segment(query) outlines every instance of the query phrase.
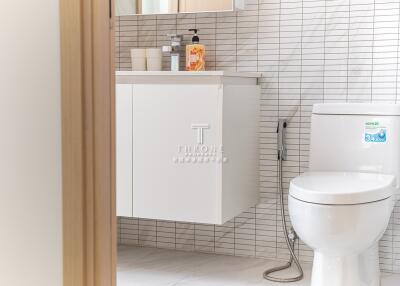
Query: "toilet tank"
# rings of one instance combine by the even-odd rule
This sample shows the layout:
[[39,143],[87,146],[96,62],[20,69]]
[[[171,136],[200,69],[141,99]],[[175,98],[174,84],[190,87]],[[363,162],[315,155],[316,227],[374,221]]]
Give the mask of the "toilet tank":
[[310,157],[309,166],[310,171],[352,171],[381,173],[394,175],[400,179],[400,104],[347,103],[329,103],[327,104],[315,104],[313,108],[311,123]]

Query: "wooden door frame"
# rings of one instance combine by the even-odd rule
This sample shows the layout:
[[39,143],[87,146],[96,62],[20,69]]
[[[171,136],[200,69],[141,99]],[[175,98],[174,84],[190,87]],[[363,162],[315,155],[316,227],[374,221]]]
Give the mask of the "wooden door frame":
[[114,125],[114,35],[112,11],[113,1],[95,0],[60,0],[61,55],[62,153],[63,231],[63,286],[116,286],[116,225],[115,194]]

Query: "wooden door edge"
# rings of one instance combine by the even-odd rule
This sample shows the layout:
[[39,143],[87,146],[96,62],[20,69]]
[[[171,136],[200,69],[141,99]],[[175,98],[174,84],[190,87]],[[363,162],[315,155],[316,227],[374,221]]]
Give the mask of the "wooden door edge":
[[111,7],[107,1],[95,0],[60,0],[61,58],[62,113],[63,225],[63,286],[115,286],[116,274],[116,235],[114,155],[114,110],[114,41],[112,25],[113,19],[109,18]]

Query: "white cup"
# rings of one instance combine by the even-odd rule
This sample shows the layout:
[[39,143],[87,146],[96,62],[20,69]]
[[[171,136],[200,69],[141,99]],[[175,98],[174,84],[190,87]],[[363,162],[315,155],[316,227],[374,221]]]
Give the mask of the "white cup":
[[147,69],[149,71],[161,71],[162,69],[162,50],[159,48],[150,48],[146,49]]
[[144,48],[134,48],[132,49],[131,50],[131,57],[139,58],[146,57],[146,49]]
[[160,57],[148,57],[147,60],[147,70],[150,71],[161,71],[162,69],[162,58]]
[[131,56],[132,70],[135,71],[146,71],[146,49],[136,48],[135,49],[131,49]]
[[147,48],[146,51],[146,57],[162,57],[162,52],[161,48]]

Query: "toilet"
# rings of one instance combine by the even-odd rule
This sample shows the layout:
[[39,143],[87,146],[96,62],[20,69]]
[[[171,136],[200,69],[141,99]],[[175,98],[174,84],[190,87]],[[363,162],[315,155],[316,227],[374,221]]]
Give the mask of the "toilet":
[[400,104],[345,103],[314,104],[311,121],[311,130],[309,171],[293,179],[290,183],[288,205],[292,224],[299,237],[314,250],[314,257],[311,286],[380,286],[380,278],[378,244],[386,229],[399,192],[400,160]]

